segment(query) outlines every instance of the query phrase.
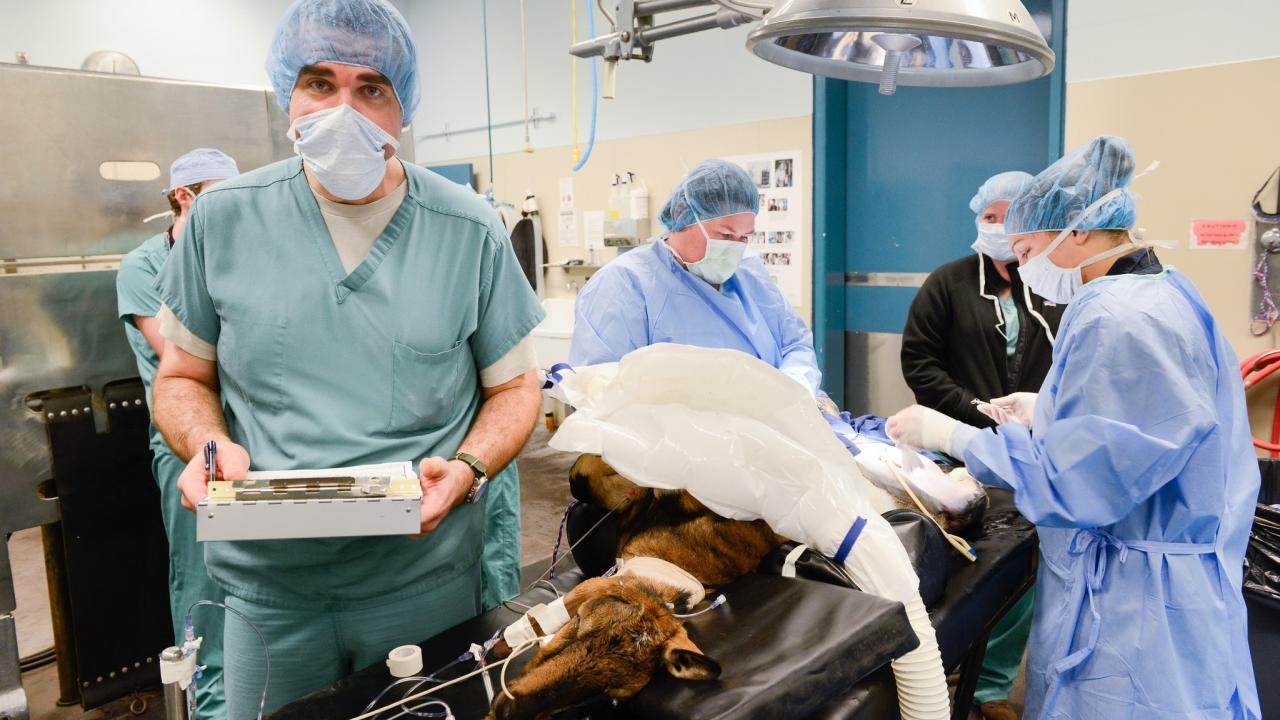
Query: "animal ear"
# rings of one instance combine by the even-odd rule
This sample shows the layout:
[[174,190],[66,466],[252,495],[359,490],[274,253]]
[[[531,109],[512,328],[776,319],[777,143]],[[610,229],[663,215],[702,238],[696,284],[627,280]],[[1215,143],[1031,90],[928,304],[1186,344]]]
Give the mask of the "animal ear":
[[586,636],[615,627],[620,623],[644,611],[635,607],[620,598],[604,595],[588,599],[579,606],[576,616],[577,626],[577,635]]
[[625,508],[650,491],[645,488],[641,488],[617,473],[599,455],[585,454],[579,457],[570,471],[570,490],[575,499],[592,503],[601,507],[617,510]]
[[683,628],[679,632],[667,641],[663,649],[663,662],[668,672],[676,678],[688,680],[710,680],[718,678],[722,670],[718,663],[704,654],[688,637]]

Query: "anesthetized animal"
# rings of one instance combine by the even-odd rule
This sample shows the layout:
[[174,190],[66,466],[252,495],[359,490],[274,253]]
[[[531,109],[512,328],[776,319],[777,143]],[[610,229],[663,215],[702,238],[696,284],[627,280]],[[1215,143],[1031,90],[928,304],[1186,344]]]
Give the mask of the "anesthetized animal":
[[[597,455],[582,455],[570,471],[574,495],[619,514],[618,556],[623,560],[622,569],[615,576],[588,579],[566,594],[563,603],[569,619],[546,646],[539,649],[509,689],[514,701],[499,691],[492,707],[497,720],[538,720],[557,710],[602,694],[618,700],[638,694],[660,667],[679,679],[710,680],[720,676],[720,666],[693,643],[676,614],[688,612],[701,598],[704,587],[719,587],[755,570],[766,555],[783,540],[762,521],[736,521],[720,517],[684,491],[667,491],[638,487],[615,472]],[[502,640],[493,649],[499,658],[512,651]]]
[[[786,539],[774,533],[764,521],[733,521],[717,515],[687,492],[640,487],[618,474],[597,455],[581,455],[569,473],[574,496],[619,514],[617,557],[622,559],[622,570],[613,576],[586,580],[563,597],[565,621],[547,645],[538,650],[509,690],[514,700],[498,692],[492,708],[497,720],[540,720],[552,712],[601,694],[620,700],[635,696],[661,667],[678,679],[707,680],[720,676],[720,666],[692,642],[677,615],[688,612],[701,601],[707,587],[719,587],[756,570],[765,556]],[[911,472],[909,481],[931,514],[947,531],[976,524],[986,506],[986,497],[967,474],[949,476],[933,465]],[[864,447],[859,459],[866,481],[889,492],[887,501],[899,507],[915,508],[897,482],[877,481],[876,471],[892,476],[887,465],[901,463],[897,447]],[[926,491],[940,488],[955,496],[951,511]],[[493,648],[497,658],[505,657],[512,649],[503,639]],[[537,635],[553,629],[533,627]]]

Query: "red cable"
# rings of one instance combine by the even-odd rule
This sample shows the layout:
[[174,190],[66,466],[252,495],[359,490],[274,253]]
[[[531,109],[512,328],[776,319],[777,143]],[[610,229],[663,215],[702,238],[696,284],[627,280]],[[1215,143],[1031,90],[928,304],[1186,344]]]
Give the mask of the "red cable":
[[[1280,350],[1271,350],[1258,353],[1248,358],[1241,363],[1241,370],[1245,388],[1247,390],[1257,385],[1274,373],[1280,370]],[[1255,447],[1269,452],[1273,459],[1280,459],[1280,388],[1277,392],[1270,443],[1254,438],[1253,442]]]

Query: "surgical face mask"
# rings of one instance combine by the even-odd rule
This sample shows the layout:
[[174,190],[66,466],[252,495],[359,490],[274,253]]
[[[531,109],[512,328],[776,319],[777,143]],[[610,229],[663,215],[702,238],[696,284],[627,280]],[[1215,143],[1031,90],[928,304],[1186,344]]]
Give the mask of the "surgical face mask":
[[399,142],[375,123],[348,105],[342,104],[335,107],[303,116],[293,122],[287,134],[294,142],[294,149],[325,190],[337,197],[346,200],[358,200],[371,194],[387,173],[384,146],[390,145],[393,151],[398,148]]
[[725,283],[736,271],[746,250],[746,243],[737,241],[717,239],[708,239],[704,258],[696,262],[686,264],[687,269],[693,274],[714,285],[719,285]]
[[1011,248],[1003,224],[977,224],[978,234],[976,241],[971,245],[973,250],[989,257],[993,260],[999,262],[1010,262],[1016,257]]
[[1105,204],[1123,191],[1115,190],[1108,193],[1087,208],[1042,251],[1026,263],[1019,266],[1018,271],[1022,280],[1031,291],[1054,303],[1068,304],[1083,284],[1082,268],[1131,250],[1135,245],[1130,242],[1088,258],[1072,268],[1062,268],[1051,261],[1049,257],[1092,211]]
[[[746,250],[746,243],[732,240],[714,239],[710,237],[701,219],[694,212],[694,218],[706,241],[705,257],[696,262],[685,262],[686,268],[696,276],[714,285],[720,285],[727,281],[736,271]],[[686,190],[686,199],[692,212],[692,204],[688,199]]]

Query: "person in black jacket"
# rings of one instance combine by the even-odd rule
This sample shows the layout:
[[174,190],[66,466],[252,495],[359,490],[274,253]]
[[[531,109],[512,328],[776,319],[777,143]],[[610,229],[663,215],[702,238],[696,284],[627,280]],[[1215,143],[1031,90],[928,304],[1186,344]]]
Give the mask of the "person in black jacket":
[[[972,400],[988,401],[1022,391],[1038,392],[1052,362],[1052,339],[1065,308],[1048,303],[1027,291],[1018,276],[1016,260],[1003,231],[1004,215],[1011,201],[1032,176],[1022,172],[1005,172],[988,179],[969,203],[976,216],[978,236],[972,246],[976,254],[945,264],[929,275],[911,306],[904,331],[901,358],[903,373],[919,404],[978,427],[995,427],[995,422],[977,410]],[[1027,592],[992,631],[975,695],[982,715],[988,720],[1018,720],[1018,712],[1008,703],[1008,695],[1019,670],[1030,627],[1033,593]]]
[[1029,293],[1017,276],[1017,265],[1003,233],[1003,217],[1011,199],[1030,177],[1026,172],[1006,172],[990,178],[969,203],[977,218],[978,238],[973,244],[976,254],[942,265],[930,274],[911,305],[903,336],[901,359],[904,378],[920,404],[977,427],[994,427],[996,423],[973,407],[973,399],[986,401],[1020,391],[1037,392],[1051,364],[1052,339],[1064,309]]

